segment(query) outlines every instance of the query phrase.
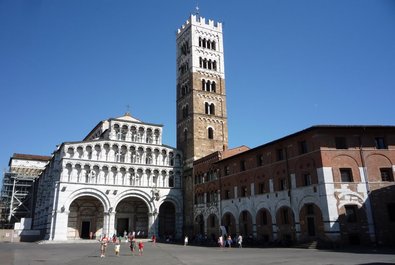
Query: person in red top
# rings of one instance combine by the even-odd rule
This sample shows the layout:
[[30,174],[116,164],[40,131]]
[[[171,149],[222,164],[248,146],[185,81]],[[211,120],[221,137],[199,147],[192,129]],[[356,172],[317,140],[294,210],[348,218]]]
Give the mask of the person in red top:
[[142,256],[143,254],[144,245],[142,241],[140,240],[138,244],[139,254],[139,256]]
[[152,235],[152,244],[155,248],[156,244],[156,236],[154,235]]

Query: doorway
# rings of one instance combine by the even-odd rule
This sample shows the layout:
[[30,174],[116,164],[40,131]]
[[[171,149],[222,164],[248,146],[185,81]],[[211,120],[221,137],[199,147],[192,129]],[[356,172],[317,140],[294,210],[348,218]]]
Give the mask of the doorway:
[[307,217],[308,234],[310,236],[314,236],[316,235],[315,230],[315,224],[314,217]]
[[84,239],[89,239],[90,229],[90,221],[82,221],[81,228],[81,235],[80,237]]
[[129,219],[127,218],[118,218],[117,221],[117,235],[119,236],[123,236],[124,232],[125,231],[129,231],[128,227],[129,221]]

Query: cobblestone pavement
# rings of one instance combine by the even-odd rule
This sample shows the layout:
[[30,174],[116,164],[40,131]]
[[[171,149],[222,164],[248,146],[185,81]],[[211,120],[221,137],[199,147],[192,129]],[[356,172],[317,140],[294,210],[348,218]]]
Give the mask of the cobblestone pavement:
[[226,249],[177,245],[167,244],[158,244],[155,248],[150,242],[146,242],[143,256],[132,255],[126,243],[122,244],[120,257],[115,256],[113,245],[108,246],[106,258],[100,258],[99,251],[99,244],[95,242],[90,244],[81,243],[67,244],[6,243],[0,243],[0,265],[7,265],[70,264],[74,265],[105,264],[113,264],[120,265],[125,264],[146,265],[196,265],[205,264],[216,265],[279,264],[307,265],[328,264],[364,264],[368,265],[379,264],[395,264],[395,249],[351,249],[339,251],[287,248],[246,248],[240,249],[236,248]]

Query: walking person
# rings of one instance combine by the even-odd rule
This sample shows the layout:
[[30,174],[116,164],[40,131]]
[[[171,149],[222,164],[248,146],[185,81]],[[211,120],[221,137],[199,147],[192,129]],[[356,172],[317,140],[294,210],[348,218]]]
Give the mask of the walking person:
[[223,237],[221,236],[219,236],[218,241],[219,247],[222,248],[223,248],[224,240],[223,242]]
[[98,241],[100,241],[100,250],[101,252],[100,257],[103,258],[105,257],[105,254],[108,242],[109,242],[109,239],[105,233],[102,238]]
[[156,247],[156,238],[155,234],[153,235],[152,236],[152,246]]
[[136,247],[136,241],[135,237],[132,236],[134,235],[130,235],[129,239],[130,245],[130,249],[132,253],[132,256]]
[[142,241],[140,240],[138,244],[139,256],[142,256],[143,254],[144,245]]
[[119,237],[116,237],[114,248],[115,254],[117,256],[119,256],[120,252],[120,249],[121,241]]
[[229,235],[227,238],[227,243],[229,248],[231,248],[232,240],[231,236]]
[[185,236],[184,241],[184,246],[187,246],[188,244],[188,236]]
[[242,248],[242,243],[243,239],[241,234],[240,234],[237,239],[237,241],[239,248]]

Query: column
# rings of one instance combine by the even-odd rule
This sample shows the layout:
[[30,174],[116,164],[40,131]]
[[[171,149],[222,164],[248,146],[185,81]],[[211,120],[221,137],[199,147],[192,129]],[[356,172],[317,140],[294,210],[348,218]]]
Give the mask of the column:
[[113,212],[111,207],[110,210],[108,212],[108,230],[107,234],[108,236],[112,236],[115,232],[116,234],[115,219],[116,213],[114,210]]
[[148,215],[148,223],[149,227],[148,234],[148,238],[151,238],[152,236],[153,235],[158,236],[158,230],[157,215],[158,217],[156,210],[153,211],[155,212],[149,212]]

